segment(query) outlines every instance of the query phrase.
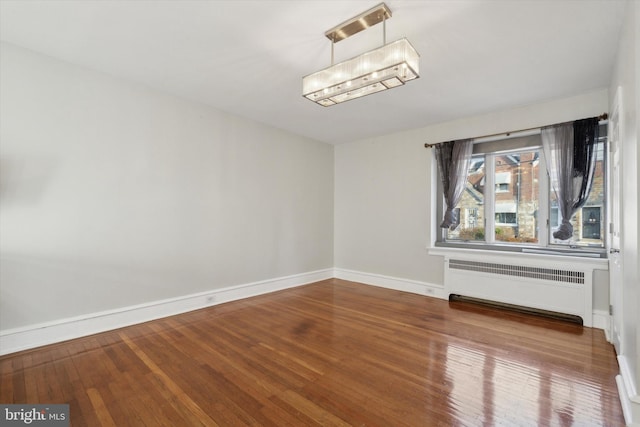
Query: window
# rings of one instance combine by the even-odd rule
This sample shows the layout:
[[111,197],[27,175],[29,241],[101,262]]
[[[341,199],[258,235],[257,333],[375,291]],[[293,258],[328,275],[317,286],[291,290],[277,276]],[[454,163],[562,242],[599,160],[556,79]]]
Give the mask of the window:
[[516,216],[516,212],[499,212],[495,214],[495,220],[496,224],[505,224],[509,225],[513,224],[517,224]]
[[[606,125],[601,125],[600,130],[600,140],[597,146],[596,170],[590,195],[585,205],[572,219],[574,234],[571,239],[564,241],[555,240],[552,235],[562,221],[553,192],[550,190],[540,135],[523,136],[505,140],[475,143],[465,190],[455,212],[458,216],[456,226],[442,232],[437,244],[444,245],[448,243],[476,245],[481,242],[484,248],[488,245],[507,245],[521,247],[564,247],[571,246],[604,247],[605,179],[605,156]],[[444,202],[440,202],[439,216],[442,216]]]
[[472,228],[477,227],[478,221],[478,209],[476,208],[466,208],[466,227],[468,228]]
[[500,184],[496,184],[496,192],[507,192],[509,189],[509,184],[507,183],[498,183]]
[[573,237],[568,241],[560,241],[553,238],[552,233],[557,229],[561,222],[561,215],[559,212],[556,199],[555,194],[550,194],[550,222],[549,241],[551,245],[568,245],[584,247],[604,247],[605,225],[604,217],[606,196],[605,194],[606,180],[606,163],[605,154],[606,126],[600,126],[600,132],[601,140],[596,149],[596,165],[591,192],[585,204],[575,215],[571,222],[574,229]]
[[[511,172],[497,172],[495,180],[496,193],[501,192],[509,192],[509,186],[511,179]],[[502,161],[498,160],[497,162],[498,166],[502,166]]]
[[601,239],[601,207],[586,206],[582,208],[581,216],[582,222],[582,239],[592,239],[597,240]]

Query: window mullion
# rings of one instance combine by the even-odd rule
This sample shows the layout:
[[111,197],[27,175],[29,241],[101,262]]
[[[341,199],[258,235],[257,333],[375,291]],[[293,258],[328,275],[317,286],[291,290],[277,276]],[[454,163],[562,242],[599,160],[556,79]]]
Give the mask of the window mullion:
[[539,228],[538,233],[538,242],[539,246],[545,247],[549,245],[550,225],[549,221],[550,205],[550,190],[548,174],[545,162],[543,158],[541,158],[539,164],[538,182],[539,186],[538,225]]
[[495,165],[495,155],[491,154],[487,154],[485,158],[485,192],[484,197],[485,231],[485,239],[486,243],[495,243]]

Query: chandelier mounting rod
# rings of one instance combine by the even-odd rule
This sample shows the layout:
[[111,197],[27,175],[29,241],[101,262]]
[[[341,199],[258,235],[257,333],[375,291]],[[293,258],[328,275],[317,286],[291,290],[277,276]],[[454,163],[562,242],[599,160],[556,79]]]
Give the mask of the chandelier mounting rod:
[[386,17],[384,13],[383,16],[383,46],[386,45]]

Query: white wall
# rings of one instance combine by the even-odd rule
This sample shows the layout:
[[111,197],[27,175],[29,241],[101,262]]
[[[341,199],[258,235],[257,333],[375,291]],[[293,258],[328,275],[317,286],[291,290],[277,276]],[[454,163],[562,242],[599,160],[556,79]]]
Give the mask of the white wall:
[[333,267],[333,147],[237,117],[216,110],[9,45],[1,45],[0,91],[2,112],[0,166],[0,259],[0,331],[14,328],[257,281]]
[[[432,216],[437,174],[431,160],[432,152],[423,144],[529,128],[598,115],[608,110],[607,89],[570,98],[457,120],[410,131],[357,141],[335,147],[335,264],[337,268],[377,274],[437,285],[443,285],[443,257],[427,255],[426,248],[434,240]],[[594,291],[594,308],[600,310],[608,309],[608,282],[600,283]]]
[[637,170],[640,163],[640,150],[638,150],[638,138],[640,123],[640,92],[639,86],[640,62],[640,3],[633,1],[629,1],[618,51],[610,92],[610,101],[612,106],[617,87],[621,89],[622,101],[621,109],[622,115],[621,155],[623,180],[622,185],[622,224],[621,252],[623,259],[623,285],[622,294],[624,305],[622,309],[623,317],[622,354],[618,356],[625,388],[620,391],[629,416],[634,425],[640,425],[640,271],[640,254],[638,244],[640,237],[639,215],[640,203],[638,192],[640,185],[640,175]]
[[429,223],[428,214],[430,207],[428,201],[429,180],[428,153],[421,144],[423,137],[411,131],[396,135],[371,139],[335,146],[335,267],[442,285],[443,268],[441,263],[427,259],[425,249]]

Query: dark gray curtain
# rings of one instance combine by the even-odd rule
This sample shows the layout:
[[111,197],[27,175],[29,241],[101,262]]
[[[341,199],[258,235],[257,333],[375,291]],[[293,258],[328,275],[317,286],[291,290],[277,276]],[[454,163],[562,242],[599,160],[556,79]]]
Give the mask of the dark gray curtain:
[[446,205],[443,221],[440,226],[442,228],[448,228],[458,223],[456,217],[454,210],[459,202],[466,186],[468,171],[471,159],[473,146],[473,140],[470,139],[466,140],[451,141],[436,145],[435,152],[439,173],[443,186]]
[[542,128],[542,134],[543,150],[552,188],[556,195],[562,222],[558,230],[553,233],[553,237],[562,240],[567,240],[573,236],[573,227],[570,222],[573,216],[585,203],[591,190],[596,162],[596,145],[599,135],[598,118],[590,118],[568,123],[563,123]]

